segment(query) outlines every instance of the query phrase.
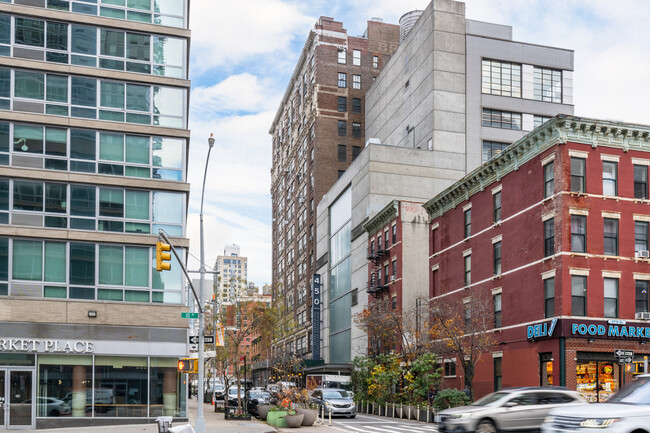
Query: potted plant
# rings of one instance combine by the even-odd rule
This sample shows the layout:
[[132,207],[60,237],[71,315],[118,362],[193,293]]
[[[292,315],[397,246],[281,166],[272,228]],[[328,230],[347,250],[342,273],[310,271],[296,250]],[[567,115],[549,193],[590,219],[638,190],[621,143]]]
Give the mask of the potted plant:
[[304,416],[304,414],[300,414],[295,411],[291,411],[284,415],[284,419],[286,423],[289,428],[297,428],[301,426],[303,422]]
[[296,398],[299,405],[296,409],[296,413],[304,415],[302,422],[302,426],[312,426],[315,422],[317,418],[318,414],[318,410],[315,404],[311,403],[309,393],[306,389],[296,392]]
[[270,404],[267,404],[263,405],[258,405],[257,407],[257,411],[261,420],[266,422],[268,414],[271,409],[275,407],[274,405]]
[[284,428],[288,427],[287,420],[286,422],[285,417],[292,409],[292,403],[290,398],[282,394],[278,401],[278,406],[268,411],[267,418],[267,423],[275,427]]

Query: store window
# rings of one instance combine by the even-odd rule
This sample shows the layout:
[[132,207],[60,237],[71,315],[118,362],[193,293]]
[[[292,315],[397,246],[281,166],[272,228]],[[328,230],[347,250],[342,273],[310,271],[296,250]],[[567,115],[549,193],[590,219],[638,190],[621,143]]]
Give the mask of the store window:
[[95,359],[95,381],[94,388],[95,416],[102,417],[147,417],[148,387],[147,358],[98,356]]
[[581,393],[589,403],[606,402],[619,388],[620,367],[616,363],[609,361],[581,361],[579,360],[576,367],[577,391]]
[[182,373],[177,372],[177,360],[173,358],[150,358],[150,417],[161,416],[181,416],[181,396],[179,391],[182,389]]
[[553,359],[551,353],[540,353],[540,386],[546,387],[550,387],[554,385],[553,376]]
[[63,416],[82,417],[92,416],[92,356],[47,355],[43,354],[38,356],[39,374],[39,382],[38,387],[39,401],[44,403],[37,406],[37,417],[59,417]]

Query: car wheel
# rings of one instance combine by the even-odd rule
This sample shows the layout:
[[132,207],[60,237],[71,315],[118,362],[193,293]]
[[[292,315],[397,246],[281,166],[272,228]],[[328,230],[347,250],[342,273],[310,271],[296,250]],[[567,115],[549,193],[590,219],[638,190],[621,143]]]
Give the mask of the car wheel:
[[352,415],[348,417],[352,419],[355,418],[356,416],[357,415]]
[[476,430],[476,433],[496,433],[496,428],[493,422],[489,420],[483,420],[479,422],[479,423]]

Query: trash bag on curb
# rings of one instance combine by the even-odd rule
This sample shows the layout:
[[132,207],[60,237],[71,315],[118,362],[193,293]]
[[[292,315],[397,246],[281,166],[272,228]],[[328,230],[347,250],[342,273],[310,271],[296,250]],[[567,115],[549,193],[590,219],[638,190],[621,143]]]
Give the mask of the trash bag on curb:
[[195,433],[195,431],[190,423],[178,426],[169,428],[169,432],[172,433]]

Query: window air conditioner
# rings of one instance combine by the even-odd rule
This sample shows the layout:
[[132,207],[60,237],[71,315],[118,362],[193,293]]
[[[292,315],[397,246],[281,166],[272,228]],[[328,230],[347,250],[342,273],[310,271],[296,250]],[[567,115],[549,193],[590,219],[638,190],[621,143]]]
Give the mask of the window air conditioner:
[[640,320],[650,320],[650,312],[637,312],[635,315],[635,319]]
[[635,252],[635,257],[640,258],[650,258],[650,252],[647,250],[639,250]]
[[390,281],[396,281],[396,277],[395,275],[391,275],[390,277]]

